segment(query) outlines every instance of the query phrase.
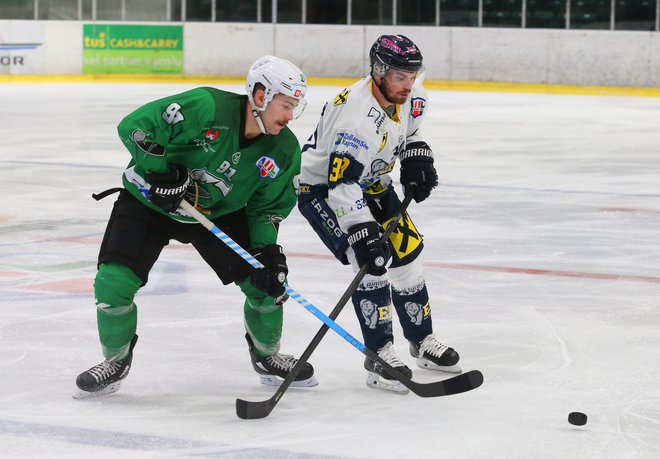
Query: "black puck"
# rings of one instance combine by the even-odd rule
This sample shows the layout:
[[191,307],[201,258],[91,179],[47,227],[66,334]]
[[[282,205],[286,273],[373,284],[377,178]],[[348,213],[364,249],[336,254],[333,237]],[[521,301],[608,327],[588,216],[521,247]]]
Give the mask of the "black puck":
[[573,425],[580,426],[585,425],[587,422],[587,415],[581,412],[571,412],[568,416],[568,422]]

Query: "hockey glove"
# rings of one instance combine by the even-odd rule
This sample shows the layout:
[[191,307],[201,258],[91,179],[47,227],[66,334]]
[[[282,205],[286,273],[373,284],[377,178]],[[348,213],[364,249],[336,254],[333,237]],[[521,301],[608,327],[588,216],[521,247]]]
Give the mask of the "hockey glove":
[[401,168],[400,173],[400,181],[403,186],[405,195],[412,191],[415,202],[420,203],[430,196],[431,190],[438,185],[438,176],[434,166],[434,160],[432,151],[425,142],[414,142],[406,146],[406,148],[400,155]]
[[391,255],[388,242],[381,242],[379,225],[375,222],[369,222],[365,223],[357,224],[349,228],[348,241],[355,253],[357,261],[360,267],[367,265],[369,274],[376,276],[381,276],[387,272],[386,265]]
[[174,212],[179,206],[184,197],[187,189],[191,182],[190,176],[188,171],[184,166],[171,164],[168,172],[161,173],[151,172],[147,172],[146,179],[151,185],[148,196],[148,200],[167,212]]
[[281,304],[289,298],[285,293],[286,290],[284,285],[288,272],[288,268],[286,264],[286,259],[281,246],[275,244],[272,244],[256,249],[252,252],[254,257],[262,263],[265,267],[256,269],[251,273],[250,278],[251,283],[258,289],[277,299],[276,300],[277,304]]

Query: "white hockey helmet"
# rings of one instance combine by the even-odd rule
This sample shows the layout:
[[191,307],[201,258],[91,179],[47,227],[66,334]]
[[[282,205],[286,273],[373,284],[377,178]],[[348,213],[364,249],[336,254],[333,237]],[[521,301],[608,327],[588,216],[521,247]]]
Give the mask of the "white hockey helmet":
[[[246,90],[253,113],[257,116],[259,112],[264,111],[275,95],[279,93],[296,99],[299,103],[294,112],[294,117],[297,118],[302,114],[306,105],[304,98],[307,89],[307,85],[305,76],[301,70],[290,62],[284,59],[269,55],[265,55],[258,59],[251,67],[248,72],[246,84]],[[253,92],[257,83],[263,85],[265,89],[265,101],[263,107],[256,106],[253,99]]]

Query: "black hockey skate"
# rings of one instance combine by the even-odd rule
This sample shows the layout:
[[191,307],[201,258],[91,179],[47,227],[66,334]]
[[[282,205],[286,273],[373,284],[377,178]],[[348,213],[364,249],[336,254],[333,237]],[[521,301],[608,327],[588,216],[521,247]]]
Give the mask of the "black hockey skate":
[[76,382],[78,392],[74,394],[74,398],[84,398],[109,394],[116,392],[120,387],[122,381],[127,377],[131,367],[133,353],[133,349],[138,339],[137,333],[131,341],[128,354],[124,359],[120,360],[108,359],[82,373],[77,377]]
[[412,356],[416,358],[417,365],[421,368],[442,371],[450,373],[461,373],[462,370],[458,364],[460,358],[458,353],[454,349],[443,344],[438,340],[434,334],[430,334],[422,341],[418,343],[410,341],[410,352]]
[[[393,378],[377,363],[372,362],[369,358],[365,358],[364,364],[364,368],[368,371],[366,383],[368,387],[392,391],[399,394],[407,394],[409,391],[402,383]],[[412,370],[403,363],[395,353],[392,342],[389,342],[377,352],[379,357],[407,378],[412,378]]]
[[[252,340],[247,333],[245,337],[248,343],[252,365],[255,370],[260,376],[261,383],[266,385],[279,386],[299,360],[294,357],[278,353],[265,357],[260,356],[255,352]],[[318,382],[314,376],[314,367],[310,364],[306,362],[302,369],[291,384],[291,387],[312,387],[318,385]]]

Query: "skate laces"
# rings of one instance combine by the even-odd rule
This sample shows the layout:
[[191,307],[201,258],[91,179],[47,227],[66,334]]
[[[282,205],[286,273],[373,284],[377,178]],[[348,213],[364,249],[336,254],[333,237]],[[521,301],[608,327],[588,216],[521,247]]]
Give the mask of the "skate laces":
[[90,369],[89,373],[96,379],[97,383],[112,376],[121,368],[120,364],[116,362],[108,360],[106,360],[101,363]]
[[437,357],[441,357],[444,353],[450,347],[445,345],[438,341],[435,335],[431,334],[426,337],[419,345],[419,355],[422,356],[426,353],[433,356]]
[[286,355],[277,353],[267,357],[266,360],[270,365],[277,369],[283,370],[289,372],[297,362],[297,359],[291,355]]
[[378,351],[378,357],[379,357],[391,366],[395,368],[397,367],[401,367],[405,366],[404,362],[399,359],[394,350],[393,344],[390,342]]

